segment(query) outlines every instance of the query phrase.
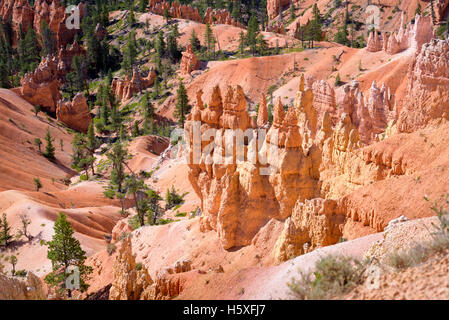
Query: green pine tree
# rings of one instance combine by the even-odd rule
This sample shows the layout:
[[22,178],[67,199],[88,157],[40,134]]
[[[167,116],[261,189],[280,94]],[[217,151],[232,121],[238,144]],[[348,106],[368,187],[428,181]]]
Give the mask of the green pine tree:
[[0,221],[0,243],[3,243],[4,246],[7,247],[12,239],[13,237],[11,234],[11,228],[7,220],[6,213],[3,213],[2,218]]
[[191,34],[190,40],[189,40],[193,50],[195,51],[199,51],[201,48],[200,40],[198,38],[194,29]]
[[177,102],[175,108],[174,116],[177,118],[180,123],[181,127],[184,127],[185,118],[188,113],[190,109],[187,93],[187,92],[184,85],[182,81],[180,81],[179,87],[177,91]]
[[44,20],[42,20],[41,25],[41,29],[42,49],[42,54],[45,56],[50,55],[56,53],[56,41],[54,32],[49,28],[48,23]]
[[50,160],[54,160],[55,158],[55,148],[53,145],[54,138],[52,138],[49,128],[50,127],[47,127],[46,136],[45,135],[46,146],[44,154],[43,154],[46,158]]
[[61,292],[67,292],[69,299],[72,295],[72,289],[67,287],[67,281],[71,276],[73,271],[68,270],[71,267],[76,267],[79,273],[79,289],[82,293],[87,290],[88,286],[86,282],[90,273],[92,273],[92,267],[86,266],[85,261],[87,257],[85,252],[81,247],[80,243],[77,239],[73,237],[74,230],[68,221],[66,215],[60,212],[54,226],[54,234],[52,240],[46,243],[48,247],[47,256],[52,263],[52,272],[45,277],[45,282],[49,284],[50,286],[55,287]]
[[42,184],[39,178],[34,178],[33,181],[33,182],[35,185],[37,193],[41,187],[42,189]]

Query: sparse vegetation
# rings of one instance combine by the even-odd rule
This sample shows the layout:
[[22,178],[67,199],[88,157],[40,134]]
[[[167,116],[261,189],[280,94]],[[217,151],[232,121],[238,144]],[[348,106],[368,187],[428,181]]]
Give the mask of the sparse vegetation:
[[182,194],[178,194],[177,190],[175,189],[173,185],[172,185],[171,189],[167,189],[165,197],[166,206],[166,210],[168,210],[180,204],[184,203],[184,197],[187,193],[180,195]]
[[320,259],[315,263],[315,272],[300,272],[300,279],[292,279],[288,285],[296,298],[304,300],[315,300],[328,299],[332,297],[337,297],[343,294],[355,286],[361,283],[363,279],[364,265],[355,260],[341,256],[328,256]]

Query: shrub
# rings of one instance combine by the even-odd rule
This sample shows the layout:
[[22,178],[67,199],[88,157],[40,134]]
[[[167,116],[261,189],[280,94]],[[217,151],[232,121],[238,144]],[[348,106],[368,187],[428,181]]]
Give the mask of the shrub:
[[421,245],[418,245],[407,251],[396,251],[388,255],[387,259],[387,263],[391,266],[398,270],[405,269],[409,267],[415,266],[421,263],[425,259],[428,254],[427,248]]
[[128,220],[129,225],[134,229],[132,230],[135,230],[141,227],[139,219],[139,217],[137,214],[135,215]]
[[130,237],[130,233],[128,232],[122,232],[118,238],[117,240],[120,241],[128,237],[129,235]]
[[180,212],[182,213],[178,213],[174,216],[179,217],[185,217],[187,214],[187,212]]
[[177,191],[172,184],[172,188],[167,190],[165,197],[166,206],[166,210],[170,209],[180,204],[184,203],[184,199],[183,198],[187,193],[181,195],[177,193]]
[[109,243],[107,247],[107,252],[110,256],[111,255],[115,252],[116,248],[115,244],[111,243]]
[[140,269],[141,271],[143,267],[142,263],[138,262],[140,263],[136,263],[136,270],[140,271]]
[[361,283],[363,279],[364,266],[356,260],[341,256],[336,257],[329,255],[318,260],[315,265],[315,272],[311,272],[305,273],[300,270],[300,280],[293,279],[288,285],[295,296],[300,299],[314,300],[323,299],[328,299],[332,297],[338,296],[346,292],[353,287]]
[[27,275],[27,271],[25,270],[18,270],[15,272],[15,276],[22,277],[26,277]]
[[[432,223],[434,231],[430,233],[432,239],[423,244],[419,244],[407,251],[397,251],[390,254],[387,261],[389,265],[393,267],[397,270],[399,270],[418,265],[424,261],[432,254],[446,252],[449,248],[449,211],[441,206],[436,202],[432,205],[431,210],[435,212],[439,221],[439,225]],[[449,195],[446,195],[446,203],[449,196]],[[425,201],[429,201],[429,199],[425,197]]]

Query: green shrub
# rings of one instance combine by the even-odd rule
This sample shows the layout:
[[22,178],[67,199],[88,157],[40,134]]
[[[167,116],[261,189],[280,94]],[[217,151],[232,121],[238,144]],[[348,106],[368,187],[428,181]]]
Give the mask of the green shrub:
[[421,245],[418,245],[407,251],[403,250],[404,251],[396,251],[388,255],[387,260],[388,265],[392,266],[397,270],[405,269],[420,264],[425,259],[429,252],[427,248]]
[[185,217],[187,214],[187,212],[181,212],[179,213],[178,213],[174,216],[179,217]]
[[26,277],[27,275],[27,271],[25,270],[18,270],[15,272],[15,276],[22,277]]
[[135,215],[128,220],[129,225],[134,229],[132,230],[135,230],[141,227],[139,219],[139,217],[137,214]]
[[140,271],[140,269],[141,271],[143,267],[142,263],[138,262],[140,263],[136,263],[136,270]]
[[111,255],[115,252],[116,248],[116,245],[112,243],[109,243],[107,247],[107,252],[110,256]]
[[364,266],[356,260],[341,256],[336,257],[330,255],[319,260],[315,263],[315,272],[311,272],[305,273],[300,270],[300,280],[293,279],[288,285],[295,297],[299,299],[311,300],[328,299],[332,297],[339,296],[355,286],[362,283],[363,279]]
[[184,203],[184,197],[187,193],[180,195],[174,187],[173,184],[171,188],[172,189],[167,189],[165,197],[166,206],[166,210],[173,208],[176,206],[181,204]]

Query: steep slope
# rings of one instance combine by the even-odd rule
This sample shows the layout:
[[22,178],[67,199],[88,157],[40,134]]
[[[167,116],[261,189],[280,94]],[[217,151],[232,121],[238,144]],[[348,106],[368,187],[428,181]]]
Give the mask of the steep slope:
[[[45,191],[56,191],[62,187],[61,181],[75,173],[70,167],[70,157],[72,136],[64,126],[42,113],[35,116],[33,112],[33,106],[11,91],[4,89],[0,89],[0,142],[2,146],[0,153],[1,160],[0,165],[0,190],[14,189],[25,190],[34,190],[33,178],[40,177]],[[33,144],[35,138],[39,138],[43,143],[40,149],[45,150],[45,136],[47,127],[50,131],[51,135],[55,139],[53,143],[56,149],[56,162],[50,162],[38,152],[38,148]],[[62,152],[60,145],[61,139],[64,147]]]

